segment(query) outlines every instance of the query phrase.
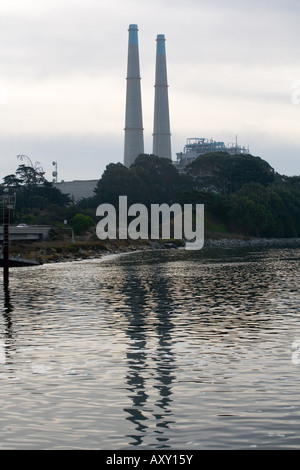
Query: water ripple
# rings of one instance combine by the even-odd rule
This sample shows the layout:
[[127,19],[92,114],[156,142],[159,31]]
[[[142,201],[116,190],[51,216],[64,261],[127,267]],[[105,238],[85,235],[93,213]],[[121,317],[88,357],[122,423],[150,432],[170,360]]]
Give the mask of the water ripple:
[[292,359],[300,334],[299,250],[227,250],[205,249],[197,253],[183,250],[144,252],[80,262],[11,269],[10,292],[3,293],[3,313],[0,323],[0,346],[1,448],[99,449],[140,448],[296,448],[300,444],[299,422],[300,418],[299,387],[299,365]]

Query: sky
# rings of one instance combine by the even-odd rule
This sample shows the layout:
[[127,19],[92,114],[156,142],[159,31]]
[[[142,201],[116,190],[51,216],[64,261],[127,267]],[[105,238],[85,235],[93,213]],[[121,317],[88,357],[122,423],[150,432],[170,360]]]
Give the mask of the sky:
[[[23,0],[0,0],[0,158],[1,178],[16,171],[19,164],[31,162],[43,168],[47,179],[52,180],[53,162],[57,161],[58,181],[65,180],[99,179],[109,163],[123,162],[128,38],[128,24],[138,24],[145,153],[152,153],[156,35],[165,34],[166,46],[173,161],[183,149],[188,137],[202,137],[230,143],[238,139],[239,144],[249,148],[251,154],[266,159],[277,172],[290,176],[300,174],[300,55],[299,0],[180,0]],[[17,156],[21,154],[27,156],[21,161]]]

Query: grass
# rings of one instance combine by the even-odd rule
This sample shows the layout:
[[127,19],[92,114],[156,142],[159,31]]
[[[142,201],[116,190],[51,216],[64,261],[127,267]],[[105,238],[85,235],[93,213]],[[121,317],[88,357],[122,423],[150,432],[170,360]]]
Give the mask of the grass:
[[229,236],[231,235],[231,231],[229,227],[218,218],[211,214],[207,212],[205,212],[205,231],[208,236],[211,235],[220,235],[224,236],[225,235]]

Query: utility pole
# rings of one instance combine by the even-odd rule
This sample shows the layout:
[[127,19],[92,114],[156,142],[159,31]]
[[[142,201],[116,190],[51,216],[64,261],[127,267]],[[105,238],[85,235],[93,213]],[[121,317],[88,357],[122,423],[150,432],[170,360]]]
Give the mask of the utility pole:
[[53,179],[53,183],[57,183],[58,179],[57,163],[57,161],[53,161],[52,164],[55,168],[55,169],[52,173]]
[[10,211],[15,209],[16,198],[16,194],[10,195],[9,193],[9,189],[5,188],[4,193],[0,198],[0,204],[2,205],[3,215],[3,278],[4,288],[8,288],[9,280],[9,233],[10,215]]

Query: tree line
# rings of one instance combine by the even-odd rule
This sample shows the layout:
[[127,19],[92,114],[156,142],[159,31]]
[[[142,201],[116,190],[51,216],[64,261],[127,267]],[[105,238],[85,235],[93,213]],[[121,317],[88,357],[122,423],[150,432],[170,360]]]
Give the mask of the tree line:
[[43,172],[21,164],[15,174],[3,178],[4,186],[11,188],[17,195],[16,222],[62,224],[64,219],[72,220],[78,234],[96,222],[96,208],[103,203],[109,203],[118,208],[119,196],[127,195],[129,205],[136,203],[144,204],[149,209],[151,204],[173,203],[186,204],[205,204],[206,220],[215,220],[216,232],[221,225],[225,231],[249,236],[266,237],[300,237],[300,176],[287,177],[279,174],[263,159],[250,155],[231,155],[225,152],[215,152],[201,155],[181,171],[169,160],[152,155],[139,155],[130,169],[119,163],[112,163],[107,166],[98,182],[93,196],[73,204],[69,197],[63,194],[46,180]]
[[155,203],[205,204],[205,211],[207,218],[211,216],[225,227],[228,232],[257,237],[300,237],[300,176],[289,177],[279,174],[263,159],[250,155],[233,155],[223,152],[215,152],[201,155],[179,172],[171,161],[152,155],[140,155],[129,169],[120,163],[108,165],[97,185],[94,197],[81,202],[81,207],[87,209],[95,208],[100,204],[107,202],[117,206],[119,195],[128,195],[128,205],[137,202],[144,204],[148,207]]

